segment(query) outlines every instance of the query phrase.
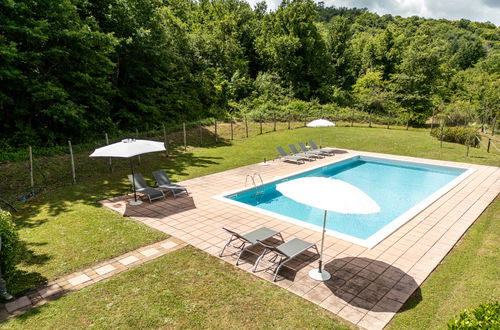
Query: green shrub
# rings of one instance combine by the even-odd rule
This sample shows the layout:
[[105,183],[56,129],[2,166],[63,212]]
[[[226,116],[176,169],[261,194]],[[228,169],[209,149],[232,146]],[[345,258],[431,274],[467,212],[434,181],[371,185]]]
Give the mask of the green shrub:
[[[449,142],[458,143],[465,145],[469,144],[469,146],[474,147],[479,147],[479,143],[480,135],[476,130],[472,128],[458,127],[444,127],[442,130],[443,141]],[[435,137],[440,140],[441,136],[441,128],[439,127],[431,130],[431,136]]]
[[465,310],[460,314],[458,318],[453,319],[448,322],[448,329],[452,330],[463,329],[500,329],[500,305],[497,301],[496,303],[484,304],[479,305],[476,309],[472,310]]
[[4,211],[0,209],[0,236],[2,240],[2,245],[0,253],[0,265],[3,273],[3,277],[7,282],[11,279],[15,269],[17,262],[19,253],[20,243],[18,233],[14,224],[11,216],[9,212]]

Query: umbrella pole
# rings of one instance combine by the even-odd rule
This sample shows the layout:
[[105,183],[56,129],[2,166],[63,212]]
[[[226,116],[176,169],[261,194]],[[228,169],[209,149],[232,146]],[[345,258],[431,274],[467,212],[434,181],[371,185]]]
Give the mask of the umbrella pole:
[[312,279],[320,281],[325,281],[330,280],[331,276],[329,272],[323,269],[323,258],[324,240],[326,229],[326,224],[327,210],[325,210],[324,213],[324,219],[322,236],[321,243],[320,254],[319,263],[319,267],[318,269],[314,269],[309,272],[309,275]]
[[322,235],[320,252],[319,267],[319,272],[321,273],[323,269],[322,267],[323,261],[324,240],[324,239],[326,228],[326,222],[327,214],[327,210],[325,210],[324,213],[324,219]]

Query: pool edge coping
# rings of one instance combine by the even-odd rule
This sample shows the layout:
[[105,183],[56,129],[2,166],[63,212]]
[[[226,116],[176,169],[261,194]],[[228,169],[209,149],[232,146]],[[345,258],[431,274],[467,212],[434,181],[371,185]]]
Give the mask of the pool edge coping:
[[[466,170],[463,173],[406,211],[366,239],[362,239],[329,229],[325,229],[325,233],[330,236],[336,238],[371,249],[388,238],[401,227],[433,204],[475,172],[477,169],[470,167],[465,167],[466,163],[419,158],[407,156],[375,153],[343,149],[339,149],[354,153],[353,155],[342,159],[336,159],[326,164],[320,164],[285,175],[275,177],[269,180],[264,181],[261,185],[266,185],[287,178],[308,172],[337,163],[351,160],[357,157],[366,157],[379,158],[404,162],[411,162],[420,164],[454,168]],[[237,193],[241,193],[256,188],[254,186],[225,191],[210,198],[236,206],[306,228],[313,230],[317,232],[322,232],[323,228],[320,226],[253,206],[227,198],[226,196]],[[437,164],[435,162],[446,163],[448,165]],[[456,163],[461,165],[450,165],[450,163]]]

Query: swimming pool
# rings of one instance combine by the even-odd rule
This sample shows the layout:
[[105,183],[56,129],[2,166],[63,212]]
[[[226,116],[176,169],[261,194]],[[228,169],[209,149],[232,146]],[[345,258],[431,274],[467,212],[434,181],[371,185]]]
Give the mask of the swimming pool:
[[327,222],[327,234],[367,247],[372,247],[421,211],[468,176],[473,170],[457,167],[442,166],[363,156],[355,156],[348,159],[274,181],[254,188],[219,196],[222,200],[294,223],[315,230],[321,230],[323,218],[323,211],[294,201],[284,196],[276,190],[276,184],[302,177],[324,177],[333,178],[345,181],[361,189],[377,203],[381,209],[380,213],[366,215],[348,214],[329,212]]

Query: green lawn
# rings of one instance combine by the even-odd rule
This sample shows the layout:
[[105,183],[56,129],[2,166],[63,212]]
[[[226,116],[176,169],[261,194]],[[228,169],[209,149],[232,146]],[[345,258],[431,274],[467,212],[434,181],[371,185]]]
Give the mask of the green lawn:
[[95,185],[90,183],[85,185],[79,185],[57,189],[23,205],[15,217],[22,243],[22,258],[16,278],[9,286],[9,290],[15,294],[40,285],[63,274],[78,270],[85,266],[168,237],[164,234],[129,218],[124,218],[120,215],[95,203],[106,195],[98,193]]
[[152,262],[113,278],[64,297],[20,316],[0,326],[9,329],[98,328],[142,328],[225,329],[249,329],[276,328],[297,329],[314,328],[347,329],[348,327],[337,320],[332,314],[313,304],[268,282],[263,281],[226,263],[197,250],[188,247],[172,253]]
[[[163,238],[164,235],[132,220],[120,216],[98,205],[96,201],[128,192],[128,185],[124,175],[128,173],[127,162],[115,160],[116,170],[112,173],[106,171],[106,159],[88,160],[87,154],[77,155],[86,162],[77,163],[78,184],[52,189],[23,204],[16,218],[24,244],[24,251],[18,279],[10,288],[14,294],[37,286],[45,281],[88,265]],[[319,129],[300,128],[267,133],[253,138],[222,142],[217,146],[202,148],[189,147],[187,152],[175,152],[168,157],[161,153],[143,156],[137,170],[149,177],[152,170],[166,169],[175,181],[196,177],[277,157],[273,146],[315,139],[319,144]],[[446,143],[440,148],[439,142],[430,136],[428,130],[418,129],[392,129],[357,127],[336,127],[323,130],[323,145],[385,153],[493,165],[500,164],[500,157],[480,149],[471,149],[470,156],[466,157],[466,148],[461,145]],[[454,300],[455,290],[461,291],[461,286],[449,286],[446,273],[443,278],[436,280],[436,287],[443,288],[432,303],[438,306],[445,301],[450,315],[456,314],[461,310],[489,297],[478,293],[477,298],[469,300],[465,298],[476,296],[476,292],[483,292],[470,287],[463,287],[463,299]],[[487,269],[491,259],[486,256],[477,259],[476,263],[461,265],[460,270],[465,274],[480,274],[475,283],[482,283],[487,273],[477,272],[476,268]],[[433,308],[424,309],[420,317],[426,321],[437,319]],[[405,321],[396,321],[411,327],[425,322],[411,316]],[[477,233],[476,244],[486,238],[488,231]],[[493,212],[491,222],[499,222],[499,212]],[[141,292],[151,292],[151,300],[157,295],[156,289],[149,291],[145,289]],[[417,307],[424,308],[427,299],[424,292],[423,300]],[[489,230],[498,236],[498,225]],[[413,308],[397,317],[404,317],[417,308]],[[478,251],[471,242],[471,253]],[[233,290],[227,299],[237,294],[237,290]],[[492,241],[493,248],[498,250],[498,243]],[[195,271],[204,272],[205,265]],[[271,310],[275,307],[270,303],[266,308]],[[439,276],[441,269],[431,276]],[[60,301],[71,301],[71,296]],[[471,240],[468,235],[463,244]],[[107,284],[100,284],[105,290]],[[174,308],[174,304],[165,308]],[[484,292],[492,292],[488,288]]]

